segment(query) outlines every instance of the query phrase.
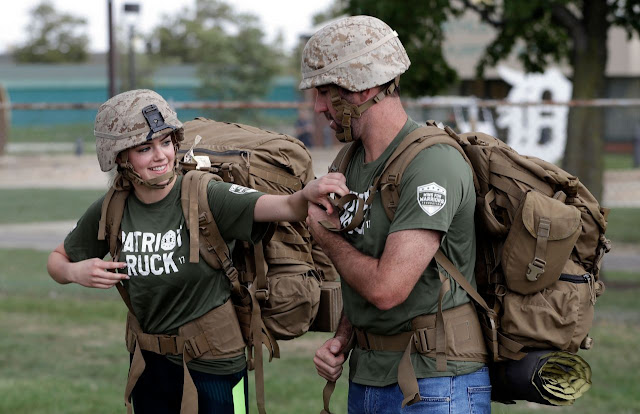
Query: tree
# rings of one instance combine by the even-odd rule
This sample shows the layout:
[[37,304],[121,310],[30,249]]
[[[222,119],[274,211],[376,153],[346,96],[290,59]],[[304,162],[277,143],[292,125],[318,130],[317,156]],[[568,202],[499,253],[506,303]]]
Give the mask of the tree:
[[270,79],[279,72],[281,63],[284,59],[278,47],[265,43],[264,34],[259,25],[259,20],[253,15],[234,12],[231,6],[219,0],[197,0],[193,11],[187,8],[171,17],[166,17],[164,23],[155,28],[149,40],[149,52],[160,61],[195,64],[202,83],[199,93],[201,97],[222,100],[245,100],[262,98],[268,90]]
[[[414,64],[435,65],[443,70],[441,49],[442,38],[440,29],[421,29],[421,26],[438,25],[467,9],[475,11],[483,21],[497,29],[497,36],[487,48],[478,66],[478,76],[482,74],[486,66],[495,64],[509,55],[517,45],[523,45],[518,57],[527,71],[541,71],[551,63],[566,60],[573,70],[573,100],[584,100],[604,97],[605,88],[605,71],[607,60],[607,38],[609,27],[619,26],[625,29],[629,36],[640,32],[640,0],[531,0],[527,1],[509,0],[461,0],[454,2],[432,0],[402,8],[393,0],[350,0],[348,10],[354,14],[372,14],[389,23],[400,35]],[[568,126],[568,136],[563,168],[575,175],[600,199],[602,192],[603,113],[601,109],[573,107],[570,111]],[[430,80],[427,76],[428,71],[421,69],[409,75],[418,77],[418,82],[410,84],[412,94],[428,94],[437,89],[437,82],[449,81],[452,77],[444,76]],[[415,50],[411,33],[418,30],[433,34],[428,40],[431,46]],[[425,61],[424,56],[434,54]]]
[[86,33],[86,19],[63,13],[58,13],[49,1],[44,1],[31,10],[31,21],[28,32],[28,40],[24,46],[16,48],[13,52],[13,56],[16,62],[21,63],[70,63],[83,62],[88,59],[87,47],[88,43],[88,37]]
[[392,0],[349,0],[345,11],[352,15],[369,15],[378,17],[384,21],[397,32],[411,60],[411,68],[402,76],[401,89],[403,94],[411,96],[436,95],[458,79],[455,70],[451,68],[443,57],[442,44],[444,38],[443,25],[449,17],[457,15],[459,11],[454,7],[449,0],[423,0],[415,2],[400,2]]

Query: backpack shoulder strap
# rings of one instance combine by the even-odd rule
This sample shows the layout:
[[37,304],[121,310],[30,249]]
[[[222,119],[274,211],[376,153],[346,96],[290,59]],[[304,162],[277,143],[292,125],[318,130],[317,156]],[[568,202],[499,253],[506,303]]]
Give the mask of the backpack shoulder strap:
[[237,269],[233,265],[228,247],[220,233],[209,206],[207,189],[209,181],[214,180],[222,181],[220,177],[205,171],[193,170],[184,175],[181,191],[181,203],[190,239],[190,245],[189,262],[198,264],[200,256],[212,267],[218,269],[222,268],[231,282],[233,292],[239,292],[240,288]]
[[[122,243],[120,235],[120,227],[126,202],[129,195],[129,190],[120,188],[114,184],[106,194],[101,207],[101,217],[99,223],[98,236],[98,240],[106,240],[109,247],[109,252],[113,261],[117,261]],[[119,293],[132,315],[134,314],[130,298],[122,283],[120,281],[115,285]]]
[[[429,126],[418,128],[407,135],[394,151],[387,161],[381,174],[376,177],[370,188],[370,194],[367,200],[362,200],[356,203],[357,210],[348,227],[340,229],[333,228],[328,222],[320,222],[324,227],[331,231],[338,232],[347,232],[359,226],[364,219],[365,206],[370,206],[377,191],[381,188],[387,188],[383,185],[387,184],[383,178],[388,176],[387,172],[390,165],[394,163],[406,150],[416,142],[431,137],[445,134],[442,130],[434,126]],[[357,149],[356,145],[360,145],[360,141],[356,141],[348,144],[343,147],[330,167],[329,172],[338,172],[345,173],[348,165]],[[341,208],[345,203],[353,201],[357,197],[353,194],[349,194],[339,199],[332,202],[337,208]],[[393,215],[387,212],[387,214],[392,220]],[[411,160],[415,157],[414,153],[411,157]],[[390,181],[396,181],[393,177]]]
[[339,172],[343,174],[345,173],[348,165],[356,151],[360,145],[360,141],[353,141],[342,146],[329,168],[329,172]]
[[445,144],[453,147],[460,153],[471,169],[475,190],[479,189],[479,183],[472,164],[464,151],[463,146],[468,145],[452,130],[447,126],[444,131],[432,125],[426,127],[422,127],[415,130],[409,134],[392,155],[386,164],[377,187],[380,191],[385,212],[390,220],[393,219],[399,200],[400,185],[404,172],[408,166],[420,152],[432,146],[439,144]]

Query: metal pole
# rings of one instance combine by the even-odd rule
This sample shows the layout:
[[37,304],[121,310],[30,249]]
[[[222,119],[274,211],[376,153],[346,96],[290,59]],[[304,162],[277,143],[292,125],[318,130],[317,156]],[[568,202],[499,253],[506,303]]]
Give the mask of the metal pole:
[[135,25],[131,24],[129,30],[130,28],[129,35],[129,90],[132,90],[136,88],[136,82],[135,63],[134,40],[134,26]]
[[635,168],[639,168],[640,166],[640,123],[636,124],[633,145],[633,167]]
[[112,0],[107,0],[108,16],[108,41],[109,45],[108,54],[108,66],[109,98],[115,96],[117,92],[116,90],[115,69],[115,59],[116,49],[114,40],[113,27],[113,23]]
[[6,144],[8,140],[8,136],[10,121],[10,117],[11,109],[8,95],[3,85],[0,85],[0,104],[2,104],[0,107],[0,155],[5,153]]

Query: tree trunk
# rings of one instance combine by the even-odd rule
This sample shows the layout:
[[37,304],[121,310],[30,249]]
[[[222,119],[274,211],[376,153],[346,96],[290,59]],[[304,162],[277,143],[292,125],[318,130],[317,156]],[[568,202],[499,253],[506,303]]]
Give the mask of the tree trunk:
[[[605,87],[605,71],[607,59],[607,39],[608,25],[606,19],[607,12],[606,0],[595,0],[584,3],[583,11],[582,28],[577,35],[573,35],[573,54],[572,58],[573,74],[573,100],[584,100],[600,98],[604,97]],[[572,174],[577,176],[599,201],[602,201],[603,181],[603,159],[604,109],[599,108],[574,107],[570,109],[568,124],[567,142],[563,164],[563,168]]]

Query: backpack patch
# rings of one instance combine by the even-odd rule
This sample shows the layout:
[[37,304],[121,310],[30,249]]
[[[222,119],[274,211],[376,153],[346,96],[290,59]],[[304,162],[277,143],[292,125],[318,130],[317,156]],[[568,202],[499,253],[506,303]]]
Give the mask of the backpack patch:
[[417,187],[417,201],[422,210],[430,216],[432,216],[442,209],[446,204],[446,189],[434,182],[425,185]]

